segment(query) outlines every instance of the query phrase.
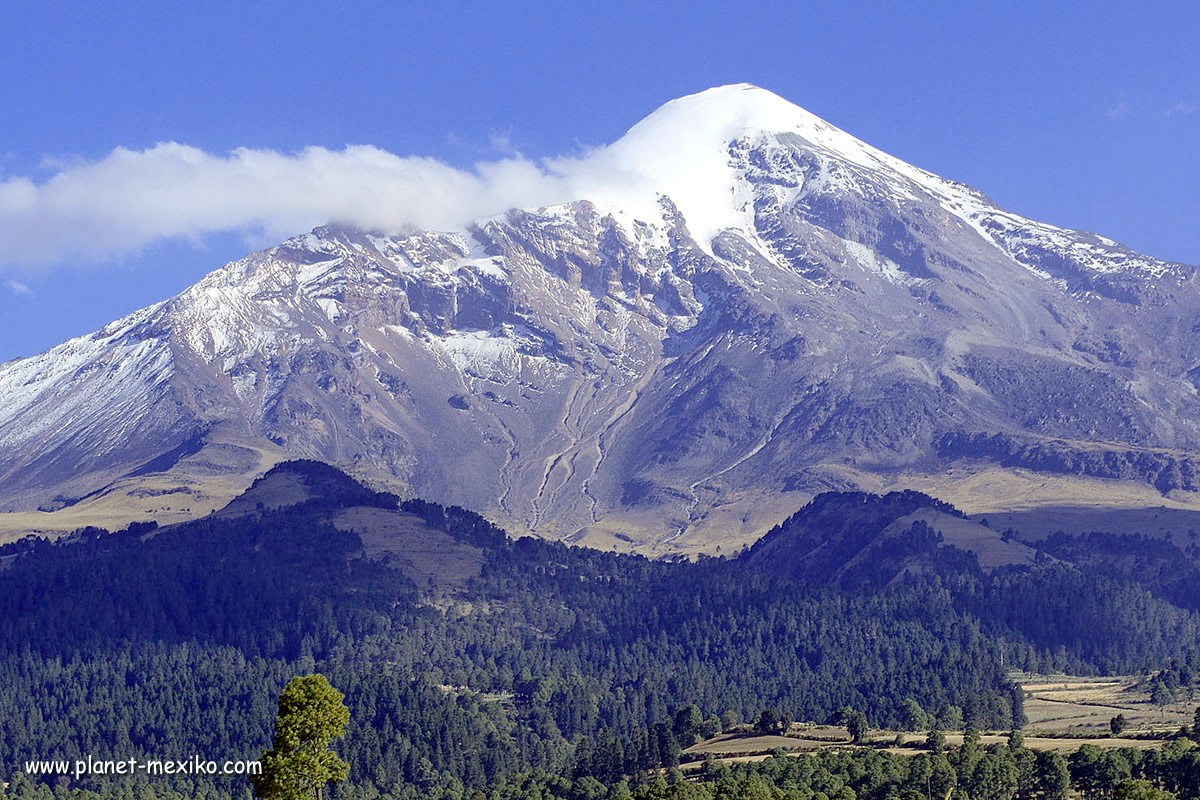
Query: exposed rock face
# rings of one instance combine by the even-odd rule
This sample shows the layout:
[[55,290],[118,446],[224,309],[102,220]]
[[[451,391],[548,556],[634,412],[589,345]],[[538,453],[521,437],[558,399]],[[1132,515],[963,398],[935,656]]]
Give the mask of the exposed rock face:
[[[196,469],[218,444],[225,450],[214,469],[234,470],[231,449],[280,452],[334,462],[397,490],[481,511],[515,532],[600,541],[603,535],[670,548],[738,540],[767,529],[818,491],[859,486],[868,478],[938,474],[950,464],[993,464],[1150,483],[1162,491],[1196,490],[1195,461],[1200,450],[1200,291],[1193,268],[1140,256],[1105,238],[1037,223],[999,210],[977,192],[893,159],[763,90],[740,86],[714,90],[667,104],[610,149],[663,185],[657,202],[603,195],[539,210],[515,210],[462,231],[387,235],[326,227],[221,268],[179,296],[38,356],[0,366],[0,505],[9,509],[60,506],[132,473]],[[672,134],[693,157],[679,174],[656,173]]]

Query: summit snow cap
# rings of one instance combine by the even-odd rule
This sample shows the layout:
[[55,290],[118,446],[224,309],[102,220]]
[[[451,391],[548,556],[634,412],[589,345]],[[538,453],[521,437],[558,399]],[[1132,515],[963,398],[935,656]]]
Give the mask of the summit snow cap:
[[723,228],[752,228],[753,210],[750,192],[731,159],[730,144],[742,139],[754,140],[765,135],[788,134],[827,154],[865,168],[898,171],[911,178],[923,181],[940,179],[873,148],[775,93],[743,82],[714,88],[667,102],[628,131],[619,141],[580,157],[548,161],[551,171],[566,178],[577,196],[647,221],[657,218],[656,197],[667,196],[680,209],[694,238],[704,247]]

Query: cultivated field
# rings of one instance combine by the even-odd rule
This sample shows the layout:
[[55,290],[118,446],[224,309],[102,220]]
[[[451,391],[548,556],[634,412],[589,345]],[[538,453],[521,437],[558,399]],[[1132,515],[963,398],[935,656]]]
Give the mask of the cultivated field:
[[1162,708],[1153,705],[1147,692],[1136,687],[1137,677],[1085,677],[1016,675],[1017,679],[1026,693],[1025,710],[1028,721],[1025,730],[1027,735],[1045,734],[1098,736],[1109,733],[1109,720],[1122,713],[1130,725],[1124,735],[1176,731],[1182,726],[1191,724],[1199,697],[1189,703],[1185,698]]
[[[1138,678],[1109,676],[1089,678],[1059,675],[1046,676],[1014,674],[1025,693],[1025,709],[1028,721],[1023,731],[1025,746],[1035,750],[1051,750],[1068,753],[1085,744],[1108,748],[1149,748],[1161,746],[1163,738],[1149,738],[1160,733],[1171,733],[1192,722],[1197,702],[1182,701],[1160,708],[1153,705],[1147,693],[1136,686]],[[697,769],[708,755],[727,761],[755,761],[767,758],[770,751],[780,748],[794,755],[821,749],[843,749],[855,747],[845,727],[794,725],[787,735],[758,735],[748,730],[725,733],[685,749],[684,758],[696,759],[682,768]],[[894,753],[914,755],[923,751],[924,733],[872,730],[865,744]],[[1110,719],[1122,713],[1130,725],[1119,737],[1111,735]],[[984,745],[1007,741],[1007,732],[990,732],[983,734]],[[962,745],[962,732],[947,732],[946,743],[953,748]]]

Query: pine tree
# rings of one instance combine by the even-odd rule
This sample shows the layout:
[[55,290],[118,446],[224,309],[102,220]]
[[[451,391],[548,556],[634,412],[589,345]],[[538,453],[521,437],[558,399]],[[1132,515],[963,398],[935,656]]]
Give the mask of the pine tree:
[[344,736],[349,720],[349,712],[341,692],[331,686],[323,674],[293,677],[280,695],[272,749],[265,752],[262,758],[262,774],[251,778],[256,795],[269,800],[321,800],[324,787],[328,782],[346,780],[349,770],[348,764],[329,748],[333,741]]

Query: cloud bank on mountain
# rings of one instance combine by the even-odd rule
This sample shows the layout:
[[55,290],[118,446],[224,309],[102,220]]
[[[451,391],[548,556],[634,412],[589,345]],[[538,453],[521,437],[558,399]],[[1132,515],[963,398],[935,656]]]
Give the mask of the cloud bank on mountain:
[[702,245],[720,230],[750,224],[753,215],[730,167],[729,142],[747,134],[766,130],[797,133],[814,144],[835,150],[867,167],[895,161],[770,92],[744,83],[716,88],[667,103],[612,144],[537,162],[518,155],[462,170],[431,158],[399,156],[371,145],[349,146],[339,151],[314,146],[295,153],[242,148],[223,156],[171,141],[143,150],[118,148],[99,161],[51,164],[56,172],[41,183],[24,176],[0,181],[0,264],[22,265],[105,260],[128,254],[161,240],[234,232],[262,241],[274,241],[332,222],[394,235],[409,230],[449,230],[516,208],[535,208],[584,198],[639,219],[652,220],[660,214],[659,196],[668,195],[685,215],[691,232]]
[[373,146],[349,146],[339,151],[313,146],[291,155],[272,150],[242,148],[222,156],[191,146],[168,141],[143,150],[118,148],[99,161],[62,165],[44,182],[17,176],[0,182],[0,239],[6,243],[1,259],[10,266],[115,259],[166,238],[198,238],[225,231],[276,239],[331,222],[394,233],[405,229],[452,229],[511,208],[554,203],[569,196],[568,180],[520,156],[481,164],[463,171],[431,158],[399,156]]

